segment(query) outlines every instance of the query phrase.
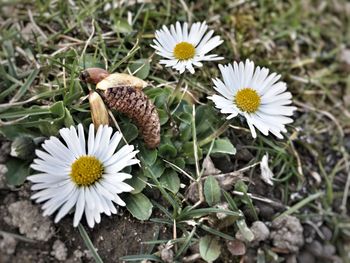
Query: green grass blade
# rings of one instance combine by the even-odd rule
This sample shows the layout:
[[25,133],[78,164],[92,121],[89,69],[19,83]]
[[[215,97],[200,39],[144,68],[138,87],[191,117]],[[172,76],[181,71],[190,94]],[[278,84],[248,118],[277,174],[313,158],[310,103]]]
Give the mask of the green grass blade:
[[93,257],[96,263],[103,263],[103,261],[100,257],[96,250],[84,227],[83,227],[81,223],[79,223],[78,228],[80,234],[85,244],[92,254]]

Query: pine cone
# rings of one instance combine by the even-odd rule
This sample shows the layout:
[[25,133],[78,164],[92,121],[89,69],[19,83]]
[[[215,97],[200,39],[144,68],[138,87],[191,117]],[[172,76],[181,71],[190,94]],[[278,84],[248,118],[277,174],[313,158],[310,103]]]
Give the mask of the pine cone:
[[142,90],[135,88],[131,86],[120,86],[116,87],[110,87],[104,91],[100,91],[102,97],[109,108],[117,110],[117,111],[125,114],[135,122],[143,136],[145,143],[148,148],[153,149],[159,145],[160,141],[160,123],[158,113],[156,108],[154,105],[143,92]]

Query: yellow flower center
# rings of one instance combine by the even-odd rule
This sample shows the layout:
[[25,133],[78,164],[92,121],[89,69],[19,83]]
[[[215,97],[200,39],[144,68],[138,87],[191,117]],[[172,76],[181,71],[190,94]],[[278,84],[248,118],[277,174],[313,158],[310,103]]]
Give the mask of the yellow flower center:
[[174,53],[174,57],[179,60],[185,60],[193,58],[195,54],[195,47],[191,44],[187,42],[179,42],[175,47],[173,51]]
[[79,158],[72,164],[71,168],[71,172],[70,175],[74,183],[79,186],[87,186],[91,185],[100,179],[102,176],[104,168],[101,162],[96,158],[92,156],[83,156]]
[[245,88],[238,91],[234,99],[236,106],[242,111],[250,113],[253,113],[257,111],[261,103],[261,99],[259,94],[253,89],[249,88]]

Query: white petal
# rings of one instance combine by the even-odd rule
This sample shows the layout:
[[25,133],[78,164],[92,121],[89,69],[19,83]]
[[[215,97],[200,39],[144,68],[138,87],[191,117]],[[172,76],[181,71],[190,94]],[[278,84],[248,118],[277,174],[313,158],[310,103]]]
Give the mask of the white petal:
[[89,128],[88,143],[88,155],[93,155],[94,146],[95,142],[95,138],[94,125],[92,124],[91,123]]
[[107,154],[109,150],[108,146],[109,146],[110,137],[111,137],[113,130],[111,127],[105,127],[102,133],[102,136],[100,142],[99,147],[95,154],[101,160],[103,160]]
[[73,133],[71,133],[71,130],[67,128],[62,128],[64,129],[60,129],[59,132],[66,143],[69,149],[74,155],[77,159],[81,154],[81,153],[79,150],[78,140],[74,140],[76,139],[70,135],[74,133],[75,133],[76,138],[77,136],[74,128]]
[[70,165],[75,159],[74,153],[69,150],[64,144],[55,137],[50,137],[50,139],[45,141],[42,145],[43,148],[55,158],[60,160]]
[[259,108],[259,110],[267,114],[274,115],[281,115],[292,116],[294,111],[296,110],[296,107],[290,106],[285,106],[271,107],[271,105],[261,105]]
[[89,187],[86,187],[85,190],[85,197],[86,205],[86,209],[90,209],[91,210],[95,209],[96,205],[95,207],[95,201],[91,193],[91,191]]
[[256,138],[257,136],[256,131],[252,123],[251,119],[249,115],[245,113],[244,115],[247,121],[247,123],[249,127],[253,138]]
[[114,180],[114,177],[107,177],[105,178],[106,182],[107,182],[113,185],[117,190],[117,192],[114,192],[118,194],[124,192],[130,192],[134,190],[134,188],[127,184],[123,182],[118,181],[118,179]]
[[55,218],[55,223],[59,222],[70,210],[76,203],[77,201],[79,191],[76,187],[70,196],[70,197],[67,201],[60,209]]
[[124,201],[121,199],[120,198],[118,195],[115,195],[115,197],[112,201],[116,203],[121,206],[125,206],[126,205]]
[[91,154],[92,155],[96,156],[96,154],[99,149],[100,143],[102,137],[103,129],[104,131],[104,126],[102,125],[101,124],[98,128],[94,142],[94,146],[93,150]]
[[129,154],[134,150],[134,146],[132,145],[125,145],[120,149],[113,155],[104,163],[104,166],[109,166],[114,164],[124,157]]
[[73,222],[73,226],[76,227],[77,227],[82,217],[85,207],[85,187],[81,187],[79,190],[79,195],[77,200],[75,212]]
[[85,216],[88,224],[90,228],[93,228],[95,223],[94,216],[94,210],[89,209],[86,205],[85,207]]
[[80,146],[82,150],[82,154],[85,155],[86,153],[86,144],[84,130],[82,124],[79,124],[78,126],[78,130],[79,140]]
[[118,132],[116,132],[112,137],[112,138],[109,143],[108,148],[108,150],[105,156],[101,159],[104,164],[113,154],[118,146],[120,141],[122,137],[122,134]]

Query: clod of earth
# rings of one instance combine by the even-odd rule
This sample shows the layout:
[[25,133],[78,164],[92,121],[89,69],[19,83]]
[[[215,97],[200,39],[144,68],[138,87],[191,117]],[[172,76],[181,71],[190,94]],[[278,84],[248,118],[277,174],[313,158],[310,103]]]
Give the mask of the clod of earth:
[[[5,253],[3,254],[11,255],[15,253],[15,251],[17,244],[17,240],[13,237],[10,235],[6,234],[2,234],[2,239],[0,239],[0,254]],[[1,256],[0,258],[1,260]]]
[[59,261],[65,261],[67,258],[67,249],[64,243],[60,240],[56,240],[53,245],[52,248],[51,255],[52,255]]
[[290,252],[298,252],[300,247],[302,247],[304,243],[303,232],[303,228],[298,218],[292,216],[286,215],[288,216],[279,217],[273,220],[271,228],[272,230],[270,236],[273,242],[273,244],[276,248],[288,250]]
[[0,164],[0,189],[8,188],[7,187],[7,185],[5,175],[7,171],[7,169],[6,165]]
[[269,238],[270,232],[268,228],[263,222],[259,221],[255,221],[250,228],[254,235],[254,241],[256,241],[258,242],[267,240]]
[[18,201],[9,205],[8,210],[10,216],[4,219],[8,224],[19,228],[19,232],[29,238],[40,241],[47,241],[53,236],[54,232],[51,220],[47,217],[43,217],[40,212],[38,207],[34,205],[29,201]]

